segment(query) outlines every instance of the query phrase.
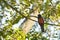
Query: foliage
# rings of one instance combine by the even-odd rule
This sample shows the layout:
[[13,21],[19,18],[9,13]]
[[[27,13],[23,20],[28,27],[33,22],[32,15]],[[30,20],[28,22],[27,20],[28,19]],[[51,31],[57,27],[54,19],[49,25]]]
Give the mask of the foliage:
[[48,40],[46,37],[42,36],[42,33],[34,32],[29,32],[26,37],[28,40]]
[[[60,10],[59,5],[60,4],[59,1],[56,1],[56,3],[52,2],[54,0],[47,0],[45,1],[47,2],[43,2],[46,0],[38,0],[39,1],[35,0],[36,1],[32,0],[28,1],[30,0],[17,0],[19,1],[13,0],[14,1],[10,0],[9,1],[7,0],[1,0],[0,2],[1,6],[0,4],[1,8],[0,7],[1,11],[0,9],[2,15],[2,13],[4,12],[2,11],[8,12],[11,16],[10,15],[11,19],[10,20],[8,19],[13,25],[14,24],[18,23],[21,18],[29,18],[31,13],[35,11],[33,10],[36,10],[38,8],[39,9],[38,12],[44,11],[43,12],[42,16],[44,17],[45,21],[46,21],[52,20],[50,21],[55,22],[60,19],[59,16],[60,18],[59,13],[60,15],[60,11],[59,8]],[[5,14],[3,14],[3,15],[7,15]],[[58,2],[58,3],[57,4],[57,2]],[[2,5],[2,3],[3,3],[3,4]],[[14,20],[13,21],[13,19],[14,19]],[[48,20],[48,19],[49,19],[50,20]],[[13,22],[11,22],[11,21],[12,21]]]
[[2,30],[1,28],[0,35],[0,39],[2,40],[2,38],[6,40],[25,40],[25,35],[23,31],[19,28],[20,29],[14,29],[16,30],[11,29],[7,30]]
[[[51,25],[49,22],[50,22],[54,23],[54,26],[56,21],[57,23],[58,21],[58,25],[56,26],[60,26],[60,1],[59,0],[55,2],[52,1],[54,0],[45,0],[47,1],[43,0],[0,0],[0,27],[3,27],[1,28],[0,29],[0,39],[2,39],[2,38],[6,40],[25,40],[25,37],[30,40],[37,40],[45,38],[43,39],[47,40],[44,36],[43,38],[41,33],[34,32],[28,33],[26,36],[22,30],[21,32],[20,28],[18,29],[12,29],[12,26],[18,23],[19,21],[20,20],[24,18],[30,19],[28,18],[32,17],[30,16],[32,12],[33,13],[37,8],[38,10],[38,11],[40,14],[43,10],[43,13],[41,14],[43,17],[45,21],[45,30],[47,28],[48,24]],[[2,22],[2,18],[3,19],[6,18],[5,23]]]

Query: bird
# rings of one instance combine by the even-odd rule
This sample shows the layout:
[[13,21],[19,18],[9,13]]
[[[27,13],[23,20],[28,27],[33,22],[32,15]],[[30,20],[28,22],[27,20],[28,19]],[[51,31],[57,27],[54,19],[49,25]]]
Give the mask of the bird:
[[44,32],[44,21],[43,17],[39,14],[38,15],[38,22],[41,28],[41,31]]

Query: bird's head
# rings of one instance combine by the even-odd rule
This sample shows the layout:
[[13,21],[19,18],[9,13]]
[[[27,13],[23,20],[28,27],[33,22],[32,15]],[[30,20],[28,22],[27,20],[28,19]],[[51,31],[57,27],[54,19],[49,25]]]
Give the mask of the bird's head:
[[40,16],[42,15],[38,14],[38,18],[42,17]]

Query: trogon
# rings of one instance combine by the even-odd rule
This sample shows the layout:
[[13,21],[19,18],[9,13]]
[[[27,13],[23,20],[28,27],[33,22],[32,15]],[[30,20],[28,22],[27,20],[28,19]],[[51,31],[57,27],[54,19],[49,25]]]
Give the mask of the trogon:
[[38,22],[41,28],[41,31],[44,32],[44,21],[43,17],[39,14],[38,15]]

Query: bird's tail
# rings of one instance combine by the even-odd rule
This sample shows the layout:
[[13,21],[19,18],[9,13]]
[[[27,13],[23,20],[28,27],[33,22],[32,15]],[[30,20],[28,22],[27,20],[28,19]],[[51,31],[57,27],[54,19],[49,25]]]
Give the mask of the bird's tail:
[[41,28],[41,31],[44,32],[44,24],[40,24]]

